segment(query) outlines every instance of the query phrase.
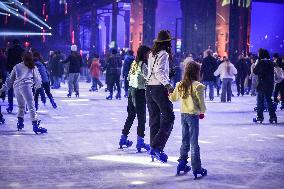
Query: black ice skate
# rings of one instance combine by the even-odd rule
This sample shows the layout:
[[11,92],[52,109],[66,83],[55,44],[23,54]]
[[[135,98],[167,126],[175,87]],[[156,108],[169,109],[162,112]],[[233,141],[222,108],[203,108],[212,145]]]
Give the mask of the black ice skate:
[[262,123],[264,119],[265,118],[261,118],[257,117],[258,118],[253,118],[253,122],[258,123],[258,122]]
[[119,142],[119,147],[120,145],[119,149],[123,149],[123,146],[126,146],[126,148],[131,147],[133,143],[132,141],[128,140],[127,141],[127,136],[123,135],[121,135],[121,138]]
[[18,131],[22,130],[24,127],[24,119],[20,117],[18,117],[17,127]]
[[68,93],[67,96],[69,98],[71,98],[71,93]]
[[273,117],[275,118],[270,118],[269,121],[272,125],[274,123],[277,124],[277,117]]
[[207,170],[203,168],[201,168],[201,169],[193,171],[193,174],[196,180],[198,177],[196,176],[201,175],[203,178],[203,176],[207,176]]
[[9,104],[7,110],[6,108],[7,113],[10,113],[8,114],[12,113],[13,109],[13,105]]
[[47,129],[43,128],[44,127],[39,127],[40,123],[40,119],[39,121],[34,121],[32,122],[33,128],[33,132],[34,130],[35,134],[42,133],[47,133]]
[[4,119],[2,114],[0,114],[0,124],[4,124],[5,123],[5,119]]
[[149,144],[145,144],[144,139],[142,137],[138,136],[137,137],[137,141],[136,148],[138,152],[141,152],[142,147],[143,148],[147,151],[151,150],[150,149],[150,145]]
[[177,167],[177,175],[180,175],[180,172],[183,172],[184,174],[188,173],[191,169],[191,167],[187,165],[187,161],[185,160],[179,160],[178,159],[179,163]]

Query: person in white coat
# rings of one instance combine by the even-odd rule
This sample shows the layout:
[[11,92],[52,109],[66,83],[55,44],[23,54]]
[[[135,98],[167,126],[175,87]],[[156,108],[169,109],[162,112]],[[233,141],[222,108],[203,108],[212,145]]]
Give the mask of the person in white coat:
[[222,89],[221,98],[221,102],[231,102],[232,91],[231,89],[232,81],[234,80],[236,73],[237,75],[237,70],[233,64],[226,58],[225,60],[224,58],[223,64],[222,62],[214,73],[215,77],[216,76],[220,75],[220,78],[222,82]]
[[27,104],[31,119],[32,120],[33,130],[36,134],[41,133],[46,133],[48,130],[42,127],[39,127],[40,121],[38,121],[37,114],[35,109],[34,100],[32,89],[34,84],[36,90],[40,88],[42,83],[40,75],[34,63],[32,54],[29,52],[25,52],[23,55],[23,62],[19,63],[14,66],[12,71],[10,75],[7,79],[5,83],[0,90],[0,93],[7,91],[13,86],[15,94],[18,104],[18,121],[17,125],[18,131],[23,129],[24,127],[25,104]]

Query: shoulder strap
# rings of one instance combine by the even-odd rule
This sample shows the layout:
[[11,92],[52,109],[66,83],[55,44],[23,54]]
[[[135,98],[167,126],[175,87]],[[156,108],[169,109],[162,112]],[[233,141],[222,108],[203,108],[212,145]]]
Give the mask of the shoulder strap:
[[[147,84],[148,83],[153,73],[154,69],[155,66],[158,59],[158,55],[156,55],[154,63],[152,67],[150,75],[147,80]],[[163,57],[166,53],[165,53],[161,55],[159,59]]]

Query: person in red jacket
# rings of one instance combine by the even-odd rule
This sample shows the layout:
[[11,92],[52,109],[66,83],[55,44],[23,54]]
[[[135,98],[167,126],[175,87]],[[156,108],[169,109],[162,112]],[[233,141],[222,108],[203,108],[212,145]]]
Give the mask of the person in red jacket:
[[97,85],[99,85],[99,88],[103,87],[103,85],[99,79],[100,75],[100,69],[101,71],[99,60],[99,56],[95,54],[90,67],[90,71],[92,78],[92,86],[90,90],[89,89],[90,93],[92,91],[98,91]]

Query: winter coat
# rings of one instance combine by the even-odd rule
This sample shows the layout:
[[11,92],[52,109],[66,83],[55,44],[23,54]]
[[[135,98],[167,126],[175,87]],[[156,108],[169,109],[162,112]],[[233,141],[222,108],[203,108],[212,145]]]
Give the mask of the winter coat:
[[73,53],[73,51],[66,60],[62,61],[62,63],[66,63],[68,62],[70,63],[69,68],[69,73],[80,73],[80,69],[83,65],[82,61],[82,57],[77,53]]
[[263,60],[258,60],[258,62],[255,67],[253,71],[258,77],[258,80],[257,91],[259,91],[267,93],[272,93],[274,88],[274,66],[272,62],[270,60],[266,59],[261,59]]
[[123,77],[127,77],[129,73],[131,66],[131,65],[134,60],[134,56],[128,55],[126,55],[124,61],[122,75],[123,73]]
[[49,81],[48,73],[46,68],[44,64],[43,66],[43,63],[37,60],[36,59],[35,64],[40,74],[42,81],[42,83],[48,83]]
[[[225,78],[229,78],[234,79],[236,74],[237,74],[237,70],[233,64],[229,62],[227,63],[228,62],[224,62],[220,64],[218,68],[214,73],[215,77],[216,76],[220,75],[220,79],[223,80]],[[228,71],[229,69],[229,73]]]
[[49,67],[53,76],[60,77],[63,75],[64,71],[64,67],[61,62],[61,60],[64,58],[60,55],[55,55],[55,56],[51,58],[51,60],[49,64],[50,64]]
[[216,79],[214,75],[215,70],[216,72],[217,66],[217,62],[215,58],[211,56],[207,56],[205,59],[204,57],[201,68],[201,73],[203,81],[215,81]]
[[122,62],[121,58],[119,54],[115,54],[114,56],[113,54],[108,58],[106,68],[109,75],[113,75],[120,76],[121,74]]
[[249,73],[249,68],[246,60],[244,59],[240,59],[236,64],[236,68],[238,72],[237,77],[243,78],[247,77],[247,76]]
[[99,61],[98,59],[94,59],[92,62],[91,66],[90,67],[90,72],[93,78],[97,78],[97,80],[100,76],[100,66]]
[[7,71],[10,73],[13,69],[15,65],[21,62],[22,62],[22,55],[24,51],[24,49],[19,45],[16,45],[12,46],[9,50],[8,48],[7,59]]

